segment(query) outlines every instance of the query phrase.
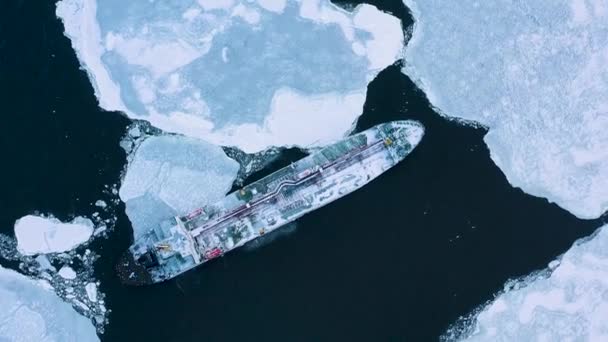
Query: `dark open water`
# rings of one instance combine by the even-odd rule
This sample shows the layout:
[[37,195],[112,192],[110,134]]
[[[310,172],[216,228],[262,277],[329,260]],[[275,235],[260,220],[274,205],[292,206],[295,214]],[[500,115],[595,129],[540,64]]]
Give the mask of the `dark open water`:
[[[126,288],[120,285],[111,268],[120,254],[131,243],[130,225],[121,205],[116,208],[119,222],[108,240],[99,240],[92,246],[103,254],[95,269],[112,313],[102,341],[115,341],[429,341],[436,340],[454,320],[488,300],[500,289],[505,281],[543,267],[568,248],[578,238],[591,234],[601,222],[580,220],[543,199],[531,197],[511,187],[492,161],[482,140],[486,130],[468,127],[443,119],[431,109],[423,93],[395,65],[382,72],[369,87],[366,105],[358,130],[392,119],[418,119],[426,126],[427,134],[417,149],[405,161],[363,189],[298,221],[296,230],[260,248],[233,252],[216,262],[161,285],[142,288]],[[80,66],[56,16],[54,1],[2,0],[0,4],[0,150],[3,159],[0,174],[0,232],[11,234],[15,219],[38,210],[64,219],[93,213],[95,200],[108,197],[105,186],[117,183],[126,158],[118,143],[130,121],[118,114],[99,110],[90,83]],[[407,29],[413,20],[399,0],[383,1],[374,4],[401,17]]]

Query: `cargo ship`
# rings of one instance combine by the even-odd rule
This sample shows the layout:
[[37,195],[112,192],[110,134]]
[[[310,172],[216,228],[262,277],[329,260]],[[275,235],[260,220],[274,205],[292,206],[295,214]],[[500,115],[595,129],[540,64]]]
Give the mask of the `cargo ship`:
[[204,206],[184,216],[179,216],[165,221],[149,230],[128,249],[117,264],[117,271],[123,283],[131,285],[143,285],[161,282],[175,277],[204,263],[214,259],[259,237],[270,233],[310,212],[342,197],[360,188],[405,158],[418,144],[424,133],[424,127],[416,121],[407,120],[390,122],[381,124],[320,149],[306,157],[228,195],[218,202]]

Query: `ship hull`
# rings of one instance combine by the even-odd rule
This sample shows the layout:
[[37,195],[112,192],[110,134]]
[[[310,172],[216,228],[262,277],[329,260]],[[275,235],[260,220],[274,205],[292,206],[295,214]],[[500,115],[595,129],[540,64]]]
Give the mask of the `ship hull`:
[[424,131],[421,125],[412,121],[397,121],[376,126],[324,148],[293,164],[226,196],[222,201],[206,206],[186,216],[177,217],[151,229],[148,233],[131,246],[117,266],[121,278],[126,284],[140,285],[160,282],[174,277],[281,227],[362,187],[405,158],[419,142]]

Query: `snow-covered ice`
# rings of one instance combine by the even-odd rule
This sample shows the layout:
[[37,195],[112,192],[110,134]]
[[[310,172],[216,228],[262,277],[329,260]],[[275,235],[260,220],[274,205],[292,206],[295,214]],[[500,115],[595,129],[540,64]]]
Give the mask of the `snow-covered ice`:
[[100,104],[104,109],[122,111],[131,117],[146,120],[160,129],[206,140],[215,144],[236,146],[248,152],[260,151],[270,146],[319,146],[340,138],[349,131],[362,111],[367,84],[382,69],[401,57],[404,38],[399,19],[366,4],[356,7],[351,14],[325,0],[259,0],[255,1],[221,0],[208,1],[182,0],[170,3],[144,0],[127,1],[63,0],[57,4],[57,14],[63,21],[66,34],[70,39],[80,61],[88,73]]
[[177,215],[183,215],[206,204],[221,199],[230,189],[239,169],[238,163],[228,157],[220,147],[196,139],[179,136],[152,136],[145,139],[131,155],[129,164],[119,192],[120,197],[126,204],[126,212],[133,225],[135,238],[161,221]]
[[406,50],[404,71],[424,90],[431,103],[445,115],[477,121],[489,127],[489,132],[485,138],[493,160],[506,175],[510,183],[533,195],[545,197],[581,218],[599,217],[608,207],[608,67],[608,6],[604,0],[507,1],[405,0],[416,21],[412,37]]
[[95,206],[102,208],[106,208],[107,207],[107,203],[105,201],[101,200],[97,200],[95,203]]
[[43,342],[68,341],[80,342],[85,341],[99,341],[95,328],[91,322],[77,313],[70,305],[64,302],[52,292],[44,288],[41,284],[13,271],[0,267],[0,303],[3,307],[0,311],[0,341],[39,341]]
[[[608,225],[603,227],[590,240],[578,242],[557,261],[550,264],[550,275],[527,280],[516,289],[511,289],[497,296],[492,303],[485,307],[473,321],[473,334],[467,337],[466,341],[608,341],[608,266]],[[447,334],[458,330],[463,327],[455,327]]]
[[87,296],[91,302],[97,302],[97,286],[96,284],[91,282],[92,283],[87,283],[85,286],[85,291],[86,289]]
[[55,267],[54,267],[46,256],[47,255],[41,254],[35,258],[35,259],[39,266],[41,270],[42,270],[56,271]]
[[52,253],[68,251],[87,241],[93,232],[94,226],[91,220],[82,217],[78,217],[69,223],[64,223],[52,217],[45,217],[28,215],[16,221],[14,228],[15,235],[17,239],[19,252],[25,255],[31,255],[43,253]]
[[71,267],[67,266],[63,266],[58,272],[58,273],[62,278],[70,280],[76,279],[77,275],[76,273]]

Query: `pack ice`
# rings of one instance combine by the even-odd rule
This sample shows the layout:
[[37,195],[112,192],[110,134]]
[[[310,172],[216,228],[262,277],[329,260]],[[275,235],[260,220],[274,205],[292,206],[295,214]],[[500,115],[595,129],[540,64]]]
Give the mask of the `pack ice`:
[[45,342],[72,341],[76,342],[87,341],[99,341],[94,327],[90,321],[80,315],[68,304],[64,302],[52,292],[24,276],[13,271],[0,267],[0,304],[2,308],[0,312],[0,341],[38,341]]
[[44,217],[32,215],[28,215],[23,217],[15,222],[14,231],[18,243],[17,248],[21,254],[28,255],[64,252],[68,251],[85,242],[90,238],[94,230],[94,226],[91,220],[82,217],[78,217],[69,223],[63,223],[55,218],[51,217]]
[[591,240],[576,243],[560,260],[551,264],[553,269],[550,276],[532,280],[518,289],[501,294],[476,317],[472,335],[466,338],[467,341],[608,341],[608,335],[608,258],[608,226],[603,226]]
[[221,199],[230,189],[239,169],[239,164],[227,156],[221,148],[197,139],[170,135],[148,137],[131,153],[128,167],[118,195],[126,205],[126,212],[133,226],[135,239],[162,221],[177,215],[183,215],[206,204]]
[[327,0],[180,0],[171,2],[143,0],[124,1],[62,0],[57,4],[57,15],[63,20],[66,35],[70,38],[81,63],[88,72],[100,104],[104,109],[122,111],[133,118],[144,119],[162,130],[204,139],[215,144],[236,146],[247,152],[256,152],[271,146],[297,145],[306,147],[326,144],[341,137],[352,128],[355,120],[362,112],[367,84],[379,71],[399,58],[403,47],[403,33],[398,19],[369,5],[359,5],[352,13],[336,7]]
[[509,1],[404,0],[411,10],[416,22],[406,53],[404,70],[426,93],[431,103],[445,115],[477,121],[489,127],[489,132],[485,138],[493,160],[506,175],[510,183],[533,195],[545,197],[581,218],[599,217],[608,207],[608,68],[608,3],[604,0]]

